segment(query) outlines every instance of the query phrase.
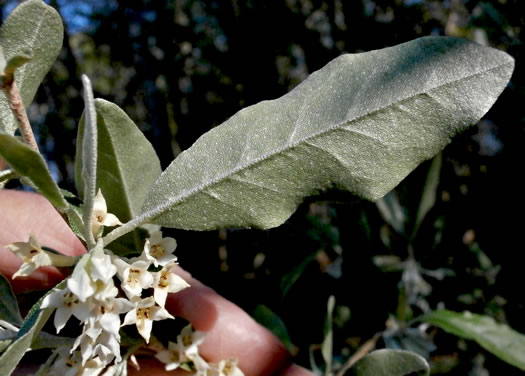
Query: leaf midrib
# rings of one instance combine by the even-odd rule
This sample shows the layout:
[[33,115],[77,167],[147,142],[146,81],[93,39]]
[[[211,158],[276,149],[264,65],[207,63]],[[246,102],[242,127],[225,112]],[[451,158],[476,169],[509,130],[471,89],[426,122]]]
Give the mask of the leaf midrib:
[[[457,79],[430,88],[425,91],[419,91],[414,94],[390,103],[355,118],[334,125],[278,149],[269,153],[266,153],[244,165],[239,165],[225,174],[220,175],[206,183],[195,186],[194,188],[183,191],[179,195],[171,197],[163,202],[163,204],[143,213],[137,217],[128,222],[129,225],[139,225],[147,222],[159,216],[171,207],[176,205],[186,199],[208,188],[241,171],[249,168],[269,158],[282,153],[285,151],[290,150],[307,141],[324,135],[331,132],[336,129],[346,126],[363,118],[384,110],[397,103],[411,99],[437,89],[445,87],[467,79],[471,79],[508,65],[512,65],[512,62],[507,62],[502,64],[498,64],[470,75],[466,75]],[[159,181],[169,168],[169,167],[160,175]]]

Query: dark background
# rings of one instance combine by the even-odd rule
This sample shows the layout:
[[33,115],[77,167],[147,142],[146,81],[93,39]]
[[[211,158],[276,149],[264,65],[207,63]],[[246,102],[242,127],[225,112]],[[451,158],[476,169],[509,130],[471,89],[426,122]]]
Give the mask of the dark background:
[[[465,375],[517,375],[522,373],[481,349],[478,345],[429,328],[422,333],[411,319],[428,310],[442,307],[490,315],[525,334],[525,310],[523,260],[523,184],[518,180],[523,173],[525,91],[522,64],[525,14],[521,0],[477,1],[367,0],[193,1],[189,0],[121,1],[49,1],[65,20],[65,46],[28,112],[38,135],[39,145],[62,187],[74,191],[73,170],[76,131],[83,104],[80,94],[80,74],[89,74],[96,94],[121,106],[150,140],[159,154],[163,169],[202,134],[246,106],[283,95],[338,55],[387,47],[427,35],[459,36],[506,51],[517,60],[512,82],[480,123],[456,138],[443,152],[436,201],[413,240],[409,240],[430,162],[422,165],[385,199],[404,220],[389,222],[377,205],[333,193],[302,205],[294,216],[281,227],[267,231],[229,230],[202,233],[171,230],[179,245],[177,252],[181,265],[197,277],[262,320],[282,319],[298,362],[311,369],[308,353],[312,350],[319,366],[323,365],[316,346],[322,342],[328,296],[336,296],[334,361],[341,363],[377,332],[384,333],[377,345],[417,350],[431,361],[434,374]],[[4,18],[18,1],[0,1],[0,14]],[[274,318],[261,305],[275,312]]]

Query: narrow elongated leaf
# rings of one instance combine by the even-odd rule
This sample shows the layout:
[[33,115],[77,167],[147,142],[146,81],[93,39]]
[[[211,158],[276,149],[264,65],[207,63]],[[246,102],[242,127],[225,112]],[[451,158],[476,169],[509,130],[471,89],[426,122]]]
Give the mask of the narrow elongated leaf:
[[387,193],[420,163],[438,153],[453,136],[481,118],[494,102],[509,81],[514,65],[513,59],[503,52],[459,39],[442,37],[425,37],[393,47],[365,53],[340,56],[312,75],[290,93],[276,100],[262,102],[241,111],[224,123],[205,134],[189,149],[178,156],[156,182],[146,197],[140,217],[129,225],[116,230],[106,240],[111,240],[138,223],[151,222],[169,227],[203,230],[225,227],[250,227],[267,228],[278,226],[289,217],[304,198],[333,187],[351,192],[366,199],[375,200]]
[[401,350],[382,349],[371,353],[361,359],[350,369],[349,374],[353,376],[428,376],[430,372],[428,364],[424,358],[414,353]]
[[[161,174],[160,162],[152,146],[135,124],[116,104],[97,98],[95,105],[97,116],[98,153],[97,160],[97,178],[98,186],[102,191],[107,202],[109,212],[113,213],[123,222],[127,221],[134,217],[139,211],[145,196],[151,186]],[[84,189],[84,184],[81,172],[83,161],[82,149],[77,149],[75,168],[77,190],[80,194]],[[77,143],[82,143],[84,136],[84,119],[80,120]],[[128,241],[137,243],[136,246],[143,247],[143,242],[137,232]]]
[[525,371],[525,335],[517,332],[505,325],[497,323],[491,317],[465,312],[461,313],[445,310],[440,310],[429,313],[420,319],[457,336],[476,341],[482,347],[506,362],[515,366]]
[[90,249],[95,245],[94,235],[92,233],[92,216],[95,197],[97,193],[97,184],[96,175],[98,151],[98,135],[96,121],[96,113],[92,88],[91,82],[86,75],[82,75],[83,91],[83,97],[85,105],[84,115],[85,119],[85,134],[79,147],[82,149],[83,160],[81,167],[81,174],[84,184],[83,192],[78,194],[83,196],[84,201],[82,218],[84,223],[84,237]]
[[[6,62],[16,56],[27,55],[31,56],[29,62],[16,70],[15,81],[19,88],[24,103],[27,107],[31,102],[40,84],[61,50],[63,35],[63,25],[59,14],[42,0],[29,0],[20,4],[5,21],[0,30],[0,43]],[[13,135],[17,127],[16,121],[10,109],[5,93],[0,91],[0,131]]]
[[67,209],[68,204],[62,196],[57,184],[53,179],[42,156],[26,144],[19,141],[13,136],[6,134],[0,134],[0,156],[6,160],[13,170],[23,177],[27,177],[39,192],[43,195],[56,207],[62,209]]
[[325,363],[325,375],[330,375],[332,370],[333,344],[333,311],[335,307],[335,298],[332,294],[328,299],[327,306],[327,313],[325,321],[324,335],[324,339],[321,345],[321,351],[323,359]]
[[266,305],[260,304],[255,309],[252,315],[255,320],[260,324],[265,327],[281,340],[282,343],[289,352],[292,353],[297,350],[292,342],[285,324],[279,316],[268,307]]
[[16,325],[20,325],[22,321],[22,317],[19,310],[17,300],[15,295],[7,278],[0,274],[0,319]]
[[427,175],[420,201],[414,226],[410,238],[413,239],[418,231],[420,226],[428,212],[432,209],[436,201],[437,188],[438,188],[442,162],[442,154],[439,152],[433,160],[429,169]]

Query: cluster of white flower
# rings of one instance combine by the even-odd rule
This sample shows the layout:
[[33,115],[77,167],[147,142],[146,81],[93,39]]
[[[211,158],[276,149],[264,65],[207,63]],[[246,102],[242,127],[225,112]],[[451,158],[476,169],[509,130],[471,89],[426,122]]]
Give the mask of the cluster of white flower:
[[[59,255],[43,250],[33,235],[27,243],[14,243],[8,246],[24,262],[14,277],[28,275],[40,266],[75,266],[71,276],[66,280],[66,287],[54,290],[45,297],[41,305],[42,309],[55,308],[54,323],[58,334],[73,315],[83,324],[82,332],[76,339],[71,349],[58,348],[55,352],[55,360],[48,368],[46,375],[85,376],[96,376],[105,370],[104,375],[113,375],[127,364],[127,359],[123,359],[120,352],[120,330],[122,326],[134,324],[146,343],[150,342],[153,321],[175,318],[164,308],[168,293],[174,293],[189,287],[188,283],[172,271],[178,259],[173,254],[176,247],[175,239],[167,237],[163,239],[161,231],[152,231],[140,256],[130,259],[114,255],[111,251],[104,249],[101,237],[101,227],[121,224],[115,215],[108,213],[105,200],[99,190],[94,203],[92,232],[97,240],[96,247],[80,258]],[[192,332],[190,325],[181,332],[176,343],[170,342],[167,349],[159,343],[155,346],[158,359],[166,364],[166,370],[172,370],[180,367],[204,376],[242,376],[235,360],[228,360],[215,364],[209,364],[199,356],[197,348],[204,338],[203,332]],[[148,290],[148,296],[143,296],[144,290]],[[115,277],[120,281],[115,284]]]
[[231,359],[223,360],[218,363],[209,363],[200,356],[198,351],[198,347],[204,340],[205,333],[197,331],[192,331],[191,323],[183,329],[177,338],[177,342],[169,342],[167,349],[162,346],[155,356],[160,361],[165,364],[165,370],[170,371],[180,368],[191,372],[197,376],[244,376],[243,372],[238,368],[236,359]]

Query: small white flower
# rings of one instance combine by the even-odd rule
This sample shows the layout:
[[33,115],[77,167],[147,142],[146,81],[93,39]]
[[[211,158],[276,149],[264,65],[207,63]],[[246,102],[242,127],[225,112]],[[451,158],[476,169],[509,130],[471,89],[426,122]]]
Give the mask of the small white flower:
[[67,281],[67,285],[69,289],[72,293],[76,295],[81,302],[85,302],[90,297],[97,291],[97,287],[96,283],[92,280],[86,268],[90,260],[91,256],[90,254],[85,254],[77,264],[74,269],[72,274]]
[[17,242],[6,245],[6,248],[10,249],[16,256],[23,260],[23,263],[18,270],[12,277],[13,279],[22,276],[28,276],[39,267],[52,265],[52,260],[48,253],[41,249],[41,247],[34,236],[31,234],[28,242]]
[[154,297],[156,302],[159,306],[164,307],[167,297],[168,293],[175,293],[184,289],[190,286],[186,281],[176,274],[171,271],[174,264],[166,265],[166,266],[158,272],[154,274],[154,281],[153,285],[154,291]]
[[96,317],[90,315],[84,324],[83,331],[81,335],[77,337],[70,352],[72,352],[80,346],[82,365],[85,365],[86,363],[93,355],[95,347],[97,344],[97,339],[103,331],[102,327],[97,323]]
[[165,364],[165,370],[168,371],[174,370],[184,363],[190,360],[184,353],[183,349],[180,344],[169,341],[168,344],[168,349],[163,350],[158,352],[155,356],[158,360]]
[[238,363],[237,359],[226,359],[228,360],[224,360],[220,361],[216,367],[217,372],[217,376],[244,376],[243,372],[240,369],[237,364],[239,364]]
[[113,262],[116,264],[119,277],[122,283],[121,286],[126,293],[126,295],[130,298],[140,297],[143,289],[150,288],[153,284],[154,280],[152,274],[148,270],[150,263],[146,261],[140,260],[134,262],[130,265],[124,261],[114,257]]
[[206,333],[198,331],[193,331],[191,324],[190,324],[183,328],[181,332],[177,338],[177,342],[183,347],[185,355],[192,359],[198,355],[198,347],[204,340]]
[[92,315],[95,315],[101,326],[105,331],[114,335],[119,340],[119,332],[121,324],[120,314],[126,313],[135,308],[135,304],[126,299],[122,298],[115,298],[107,301],[104,305],[97,307],[97,313],[92,313]]
[[73,293],[67,288],[54,291],[45,297],[40,308],[56,308],[54,320],[54,323],[58,333],[65,325],[69,318],[73,315],[83,322],[88,319],[91,308],[87,302],[83,302]]
[[107,212],[107,207],[106,202],[104,198],[100,189],[95,197],[92,215],[92,232],[94,237],[97,238],[101,226],[116,226],[122,224],[118,218],[113,214]]
[[146,343],[149,343],[150,336],[153,322],[170,318],[171,319],[175,318],[165,309],[155,305],[154,297],[149,297],[136,302],[136,308],[126,314],[123,325],[135,324],[140,335],[145,339]]
[[170,263],[173,263],[177,261],[177,257],[173,253],[176,248],[177,244],[175,239],[170,237],[162,238],[162,231],[156,231],[151,234],[150,238],[146,239],[144,250],[144,255],[146,259],[151,261],[154,265],[156,267],[160,265],[164,266]]
[[115,359],[119,363],[122,359],[120,353],[120,343],[118,338],[112,334],[108,332],[102,332],[97,340],[97,344],[94,350],[94,354],[98,355],[98,357],[106,365],[110,363]]
[[89,273],[91,278],[95,281],[101,280],[104,284],[111,280],[113,276],[117,273],[117,269],[115,265],[111,262],[111,256],[105,253],[100,239],[92,253],[91,257],[89,261]]

